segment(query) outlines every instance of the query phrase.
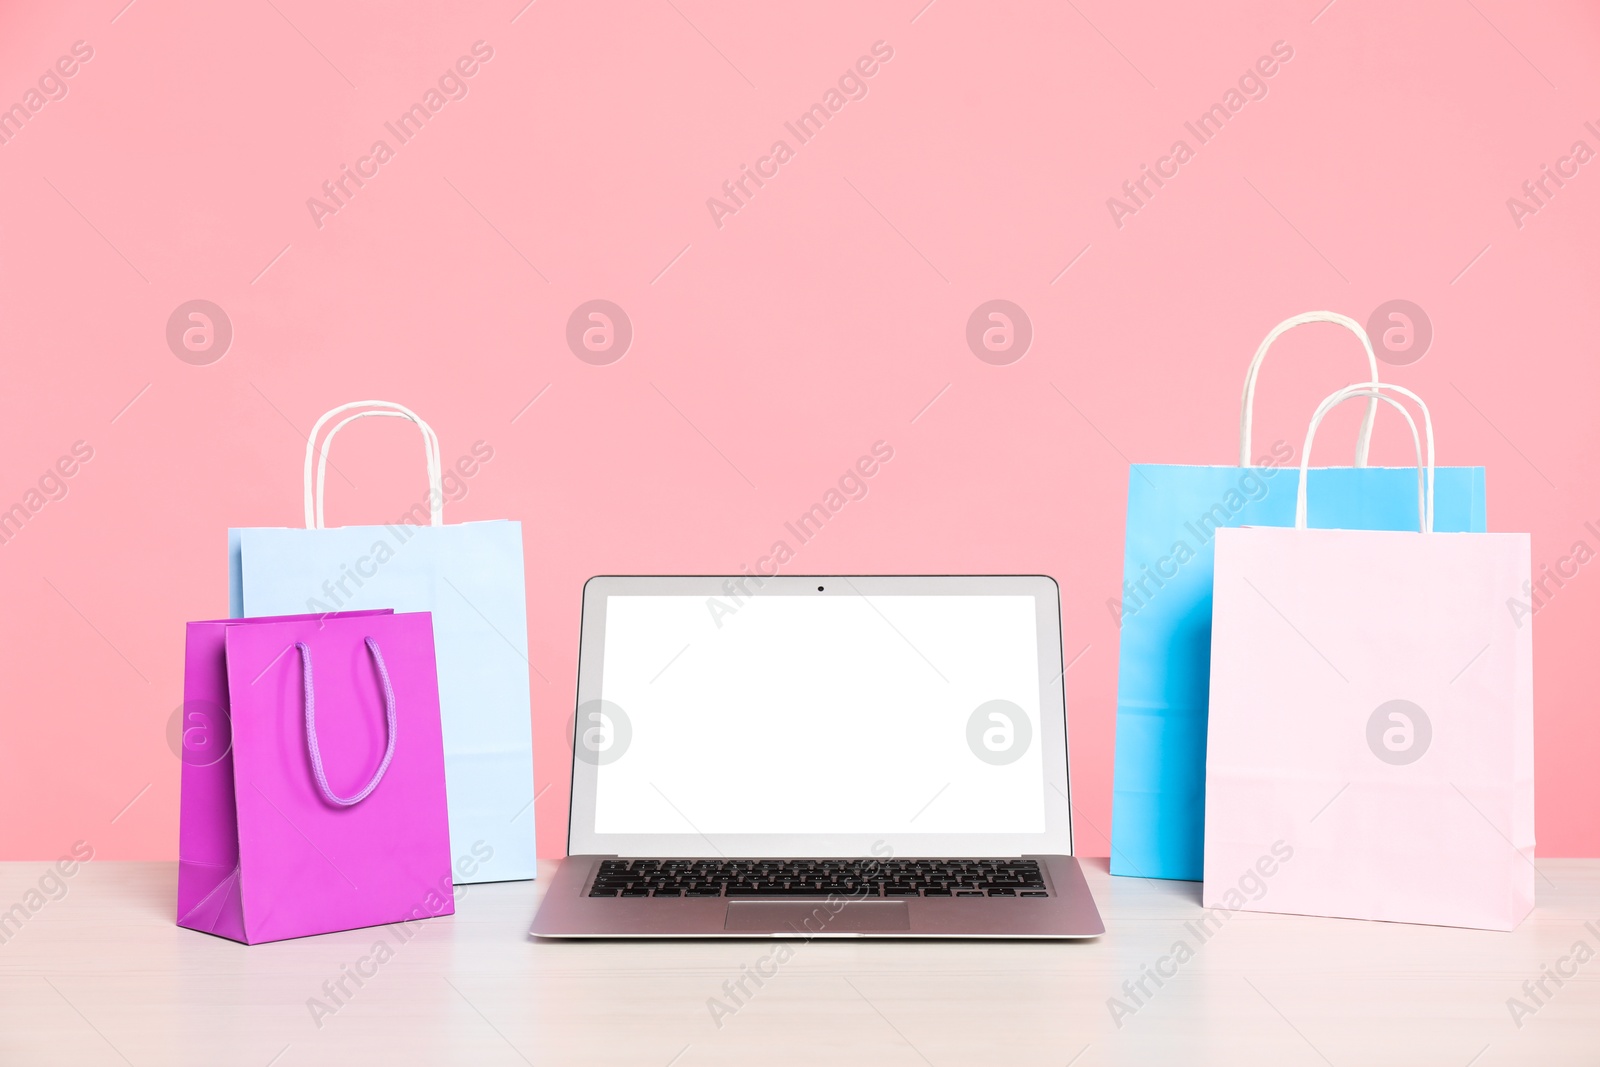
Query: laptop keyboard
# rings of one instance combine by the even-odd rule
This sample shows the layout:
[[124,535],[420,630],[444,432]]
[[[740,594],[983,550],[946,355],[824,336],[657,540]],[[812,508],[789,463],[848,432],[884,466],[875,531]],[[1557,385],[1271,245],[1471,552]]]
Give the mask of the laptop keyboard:
[[1036,860],[1022,859],[891,860],[861,859],[782,860],[609,859],[602,861],[588,896],[593,897],[757,897],[844,896],[853,897],[1047,897],[1049,893]]

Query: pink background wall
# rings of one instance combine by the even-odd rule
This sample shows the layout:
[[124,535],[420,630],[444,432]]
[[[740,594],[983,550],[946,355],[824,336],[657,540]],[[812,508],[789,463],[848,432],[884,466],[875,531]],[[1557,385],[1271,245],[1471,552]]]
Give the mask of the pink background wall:
[[[1587,4],[1303,2],[1206,5],[896,3],[892,4],[534,3],[192,3],[107,1],[7,6],[0,18],[0,104],[20,102],[79,40],[92,49],[0,145],[1,506],[43,504],[0,550],[0,858],[51,858],[83,837],[106,859],[175,856],[179,769],[166,730],[181,693],[182,622],[226,613],[225,528],[299,523],[302,434],[333,403],[376,395],[414,405],[438,428],[447,461],[483,439],[495,452],[446,518],[520,517],[526,530],[534,701],[540,844],[561,851],[581,581],[595,572],[721,572],[755,562],[874,440],[891,442],[895,459],[807,546],[789,571],[1048,572],[1064,593],[1070,724],[1083,851],[1106,852],[1118,634],[1105,602],[1118,593],[1128,461],[1231,462],[1241,374],[1259,338],[1283,316],[1325,306],[1363,320],[1385,300],[1424,308],[1436,336],[1421,361],[1384,370],[1433,402],[1443,462],[1487,466],[1491,530],[1532,530],[1536,570],[1582,540],[1600,549],[1595,403],[1600,161],[1583,165],[1534,213],[1506,204],[1581,141],[1600,151],[1599,12]],[[1536,618],[1539,841],[1545,855],[1600,855],[1596,640],[1600,562],[1580,568]],[[330,522],[384,521],[423,494],[415,441],[400,424],[371,419],[340,438]],[[1300,436],[1317,397],[1362,374],[1349,338],[1319,326],[1290,336],[1263,379],[1257,448]],[[579,304],[603,297],[625,308],[634,336],[621,361],[594,366],[568,349],[565,324]],[[991,298],[1023,307],[1034,335],[1020,361],[993,366],[967,347],[967,318]],[[195,298],[221,306],[234,334],[221,360],[195,366],[168,348],[168,317]],[[1184,130],[1280,40],[1294,53],[1208,144]],[[784,129],[881,40],[894,53],[807,144]],[[408,144],[384,130],[480,40],[493,52]],[[706,201],[781,138],[794,154],[719,227]],[[1119,227],[1106,201],[1183,138],[1194,155]],[[314,220],[306,202],[383,139],[396,151],[337,212]],[[27,495],[80,440],[94,453],[53,495]],[[1404,463],[1397,427],[1384,422],[1377,458]],[[1346,456],[1353,413],[1325,438]]]

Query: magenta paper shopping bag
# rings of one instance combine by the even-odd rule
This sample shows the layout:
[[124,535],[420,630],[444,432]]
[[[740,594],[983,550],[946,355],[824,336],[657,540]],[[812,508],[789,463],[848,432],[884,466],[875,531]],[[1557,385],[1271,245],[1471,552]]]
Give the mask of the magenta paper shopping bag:
[[248,944],[453,913],[441,732],[431,619],[427,613],[362,612],[189,623],[187,630],[177,924]]
[[1530,577],[1530,542],[1526,534],[1432,532],[1432,428],[1424,406],[1429,462],[1418,470],[1421,532],[1307,529],[1305,466],[1317,424],[1341,400],[1408,390],[1366,382],[1335,393],[1318,409],[1305,444],[1295,528],[1228,528],[1217,532],[1207,770],[1203,902],[1210,907],[1511,930],[1534,906],[1534,812],[1531,628],[1512,611]]

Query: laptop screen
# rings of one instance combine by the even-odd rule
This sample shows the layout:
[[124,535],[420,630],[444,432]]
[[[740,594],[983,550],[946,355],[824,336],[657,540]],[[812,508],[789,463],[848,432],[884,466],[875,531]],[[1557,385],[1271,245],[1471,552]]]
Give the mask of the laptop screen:
[[846,595],[611,595],[607,597],[597,700],[592,689],[576,715],[577,758],[595,765],[594,833],[604,835],[995,835],[1041,834],[1046,828],[1047,789],[1040,715],[1042,694],[1060,665],[1040,670],[1040,606],[1032,595]]

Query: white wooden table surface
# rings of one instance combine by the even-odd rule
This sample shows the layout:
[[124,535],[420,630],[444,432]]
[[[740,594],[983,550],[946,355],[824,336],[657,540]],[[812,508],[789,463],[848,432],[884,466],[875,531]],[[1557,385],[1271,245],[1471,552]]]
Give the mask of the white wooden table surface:
[[[174,926],[175,864],[92,862],[36,897],[47,863],[0,863],[0,910],[45,901],[23,923],[0,926],[0,1065],[175,1065],[614,1064],[689,1067],[712,1064],[863,1063],[882,1065],[1031,1064],[1428,1065],[1600,1064],[1600,860],[1541,860],[1537,909],[1515,934],[1239,913],[1202,944],[1184,924],[1201,916],[1198,884],[1110,878],[1103,860],[1087,860],[1087,874],[1109,931],[1093,943],[812,941],[778,965],[771,942],[535,942],[525,932],[553,863],[539,882],[465,887],[455,916],[429,921],[406,943],[389,926],[248,948]],[[1138,1003],[1123,989],[1182,940],[1195,954]],[[723,988],[758,966],[776,973],[734,1000]],[[1134,1009],[1113,1018],[1113,997]]]

